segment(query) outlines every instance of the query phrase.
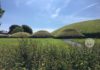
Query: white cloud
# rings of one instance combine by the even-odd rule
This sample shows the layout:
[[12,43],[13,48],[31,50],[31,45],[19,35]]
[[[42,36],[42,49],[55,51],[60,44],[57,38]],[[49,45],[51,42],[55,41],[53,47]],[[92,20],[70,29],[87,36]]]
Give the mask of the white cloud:
[[34,3],[34,1],[37,1],[35,0],[15,0],[15,5],[18,7],[25,5],[30,5]]
[[57,18],[55,17],[59,16],[59,14],[61,10],[61,8],[58,8],[54,11],[56,12],[51,15],[52,18]]
[[26,5],[30,5],[34,3],[35,0],[28,0],[27,2],[26,0]]
[[51,13],[51,18],[55,18],[58,17],[62,9],[68,6],[72,0],[65,0],[63,4],[63,5],[58,8],[57,8],[53,11],[55,11],[52,15]]
[[17,0],[15,2],[16,7],[19,7],[20,6],[20,2],[21,1]]
[[64,3],[62,7],[60,8],[64,8],[68,6],[72,0],[68,0],[64,1]]
[[73,14],[71,15],[74,16],[75,16],[80,13],[88,9],[97,5],[99,3],[94,3],[92,4],[91,4],[85,7],[78,11],[77,11]]
[[86,17],[76,16],[72,16],[68,15],[70,16],[62,15],[58,17],[57,16],[57,20],[58,24],[59,22],[63,25],[62,26],[66,24],[66,25],[72,23],[83,21],[87,20],[96,19],[93,17]]

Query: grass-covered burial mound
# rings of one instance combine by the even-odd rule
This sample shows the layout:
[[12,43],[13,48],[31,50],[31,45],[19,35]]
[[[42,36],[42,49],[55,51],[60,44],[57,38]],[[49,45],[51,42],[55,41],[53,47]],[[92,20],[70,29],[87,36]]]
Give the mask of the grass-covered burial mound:
[[39,31],[33,34],[33,38],[48,38],[52,37],[51,33],[50,33],[47,31],[42,30],[40,31]]
[[63,30],[59,33],[56,34],[55,37],[60,38],[75,38],[80,37],[84,37],[84,35],[77,30],[73,29],[65,29]]

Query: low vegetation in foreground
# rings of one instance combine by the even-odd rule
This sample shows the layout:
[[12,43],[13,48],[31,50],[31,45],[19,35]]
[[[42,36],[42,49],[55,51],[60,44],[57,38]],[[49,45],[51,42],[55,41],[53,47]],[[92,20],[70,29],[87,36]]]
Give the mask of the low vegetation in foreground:
[[0,70],[100,70],[100,45],[95,45],[95,46],[91,48],[83,47],[72,47],[68,45],[64,42],[61,40],[49,38],[45,39],[23,39],[17,38],[19,39],[9,38],[1,38],[0,41]]

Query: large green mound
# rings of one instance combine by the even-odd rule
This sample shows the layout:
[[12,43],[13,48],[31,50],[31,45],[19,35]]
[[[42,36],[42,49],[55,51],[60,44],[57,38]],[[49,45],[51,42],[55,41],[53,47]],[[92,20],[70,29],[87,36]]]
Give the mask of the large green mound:
[[89,34],[94,33],[100,33],[100,19],[96,19],[98,20],[90,20],[76,23],[71,24],[63,27],[53,32],[54,36],[55,35],[62,32],[64,30],[71,29],[75,29],[82,33],[86,34],[87,33],[91,33]]

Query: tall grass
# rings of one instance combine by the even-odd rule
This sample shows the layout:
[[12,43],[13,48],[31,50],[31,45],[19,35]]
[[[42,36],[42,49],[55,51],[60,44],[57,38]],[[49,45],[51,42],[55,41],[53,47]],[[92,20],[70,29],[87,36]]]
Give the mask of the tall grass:
[[70,48],[67,44],[60,40],[50,39],[34,39],[36,40],[28,39],[29,40],[25,39],[20,39],[19,41],[19,45],[13,46],[5,45],[7,46],[0,46],[0,70],[100,70],[100,44],[96,45],[94,45],[96,46],[92,48],[80,47],[71,47],[70,45]]

